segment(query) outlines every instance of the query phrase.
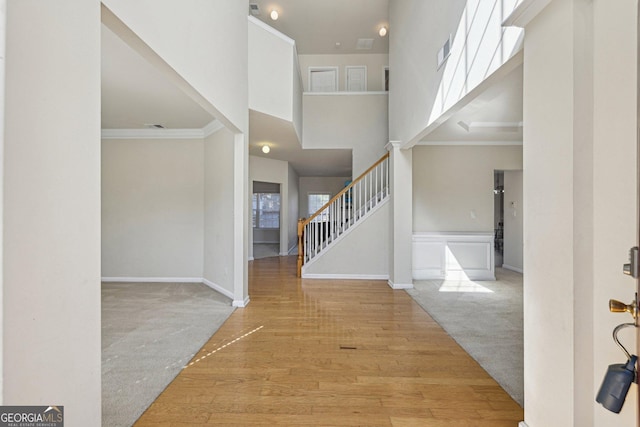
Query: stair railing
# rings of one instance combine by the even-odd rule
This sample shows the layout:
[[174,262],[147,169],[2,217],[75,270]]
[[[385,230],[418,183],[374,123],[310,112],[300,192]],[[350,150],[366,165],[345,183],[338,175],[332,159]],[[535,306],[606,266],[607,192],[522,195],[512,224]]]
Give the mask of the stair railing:
[[363,218],[372,209],[389,196],[389,153],[387,153],[316,212],[308,218],[298,220],[298,245],[297,276],[302,277],[302,266],[318,255],[332,242]]

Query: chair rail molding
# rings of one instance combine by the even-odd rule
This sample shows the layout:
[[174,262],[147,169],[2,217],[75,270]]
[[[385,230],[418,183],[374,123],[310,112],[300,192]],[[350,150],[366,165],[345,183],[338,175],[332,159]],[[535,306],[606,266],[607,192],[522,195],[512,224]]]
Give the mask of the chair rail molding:
[[413,234],[413,280],[450,279],[495,280],[494,241],[494,236],[492,232],[419,232]]

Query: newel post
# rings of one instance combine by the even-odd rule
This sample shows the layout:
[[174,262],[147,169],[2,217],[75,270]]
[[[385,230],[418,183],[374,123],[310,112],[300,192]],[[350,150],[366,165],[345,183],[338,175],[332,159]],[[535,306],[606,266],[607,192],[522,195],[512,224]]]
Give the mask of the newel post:
[[301,273],[303,262],[303,241],[304,219],[299,219],[298,222],[297,232],[298,236],[298,246],[297,269],[297,277],[301,277]]

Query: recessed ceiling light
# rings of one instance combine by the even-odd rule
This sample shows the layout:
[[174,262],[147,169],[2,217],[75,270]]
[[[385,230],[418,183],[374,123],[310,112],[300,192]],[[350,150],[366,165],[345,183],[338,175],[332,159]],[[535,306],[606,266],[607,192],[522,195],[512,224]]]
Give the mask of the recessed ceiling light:
[[270,16],[273,21],[277,20],[279,16],[279,13],[275,9],[271,11]]
[[387,32],[387,30],[385,26],[382,26],[379,30],[379,35],[382,37],[386,36]]
[[264,145],[262,148],[262,152],[266,154],[268,154],[270,151],[270,147],[268,145]]

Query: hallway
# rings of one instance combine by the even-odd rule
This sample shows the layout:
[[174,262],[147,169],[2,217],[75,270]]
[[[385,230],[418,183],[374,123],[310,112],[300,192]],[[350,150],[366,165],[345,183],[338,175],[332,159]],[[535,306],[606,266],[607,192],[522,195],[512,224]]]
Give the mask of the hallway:
[[463,351],[404,291],[392,291],[384,281],[299,280],[295,276],[295,257],[280,257],[254,261],[249,264],[251,302],[246,309],[237,309],[196,356],[141,417],[136,426],[166,426],[192,424],[251,425],[293,425],[334,426],[357,425],[380,426],[514,426],[523,419],[523,411],[472,358]]

